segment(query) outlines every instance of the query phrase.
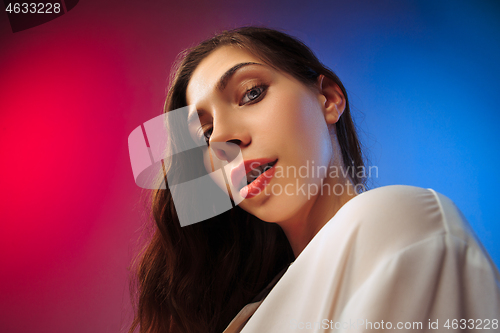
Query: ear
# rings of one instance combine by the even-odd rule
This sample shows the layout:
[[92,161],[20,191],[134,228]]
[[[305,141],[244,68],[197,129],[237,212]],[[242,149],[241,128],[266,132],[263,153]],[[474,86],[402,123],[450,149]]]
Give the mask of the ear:
[[320,101],[325,117],[327,124],[334,124],[337,122],[344,111],[346,106],[346,102],[345,97],[340,88],[333,80],[321,74],[318,78],[319,97]]

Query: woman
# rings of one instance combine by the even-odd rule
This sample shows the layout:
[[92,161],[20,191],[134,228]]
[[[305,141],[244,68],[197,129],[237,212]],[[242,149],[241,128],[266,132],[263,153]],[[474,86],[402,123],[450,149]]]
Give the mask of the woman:
[[[131,332],[140,325],[140,332],[285,332],[297,329],[308,331],[402,329],[430,330],[437,328],[451,331],[464,328],[462,319],[487,321],[490,328],[498,327],[500,303],[499,275],[494,265],[481,248],[452,202],[431,190],[402,186],[392,186],[363,192],[365,177],[363,160],[345,89],[337,76],[324,66],[305,45],[289,36],[271,29],[248,27],[225,32],[189,50],[178,65],[168,94],[165,111],[188,110],[185,118],[168,123],[169,132],[187,132],[197,148],[191,154],[166,161],[166,188],[153,192],[152,212],[156,225],[154,235],[142,254],[138,267],[138,308]],[[197,177],[209,172],[222,193],[227,193],[236,207],[202,222],[183,227],[176,185],[184,181],[181,170],[193,165],[200,168]],[[465,327],[473,330],[480,322],[466,322]],[[191,205],[189,210],[197,211],[198,205]],[[184,203],[191,199],[185,192]],[[180,142],[170,141],[171,148]],[[214,176],[221,168],[227,171]]]

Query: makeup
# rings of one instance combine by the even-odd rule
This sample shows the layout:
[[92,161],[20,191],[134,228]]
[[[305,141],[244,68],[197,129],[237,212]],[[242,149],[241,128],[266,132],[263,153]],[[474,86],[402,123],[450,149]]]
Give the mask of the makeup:
[[248,160],[242,163],[231,170],[231,180],[235,188],[240,189],[239,193],[244,199],[249,199],[261,193],[268,184],[269,184],[273,177],[275,172],[276,159],[262,158],[260,159]]

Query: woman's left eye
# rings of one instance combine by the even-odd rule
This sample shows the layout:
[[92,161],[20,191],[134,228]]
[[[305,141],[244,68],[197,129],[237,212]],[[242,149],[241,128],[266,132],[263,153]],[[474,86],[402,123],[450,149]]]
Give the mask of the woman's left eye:
[[239,105],[243,105],[254,102],[258,100],[263,97],[267,87],[263,86],[255,86],[247,91],[243,97]]

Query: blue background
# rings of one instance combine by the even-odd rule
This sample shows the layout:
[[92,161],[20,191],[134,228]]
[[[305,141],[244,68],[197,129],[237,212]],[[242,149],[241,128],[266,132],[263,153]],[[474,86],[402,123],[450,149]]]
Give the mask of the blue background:
[[245,23],[262,23],[281,28],[300,38],[313,48],[319,58],[339,75],[349,94],[353,114],[361,133],[361,138],[369,159],[368,165],[378,166],[378,177],[372,177],[371,187],[395,184],[404,184],[433,189],[451,198],[463,213],[498,266],[500,262],[500,248],[497,244],[500,237],[498,193],[500,182],[498,146],[500,142],[500,93],[500,2],[492,1],[316,1],[307,4],[301,1],[281,1],[266,9],[267,14],[256,14],[260,6],[252,6],[252,15],[258,16],[259,20],[245,19]]

